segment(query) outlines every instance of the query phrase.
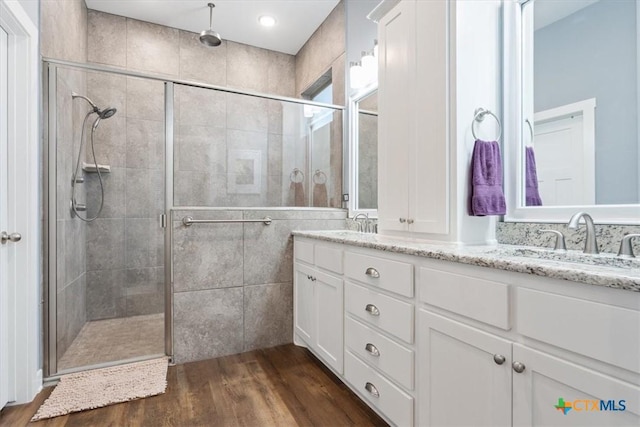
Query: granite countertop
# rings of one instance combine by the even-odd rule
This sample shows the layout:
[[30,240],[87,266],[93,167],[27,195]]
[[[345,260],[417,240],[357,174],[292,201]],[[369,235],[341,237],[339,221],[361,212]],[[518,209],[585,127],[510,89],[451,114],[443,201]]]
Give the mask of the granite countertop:
[[[614,254],[602,254],[598,256],[584,255],[576,250],[562,254],[546,249],[527,246],[506,245],[468,246],[458,246],[444,243],[440,244],[416,240],[400,239],[382,235],[360,233],[352,231],[293,231],[296,236],[397,253],[424,257],[541,276],[631,291],[640,292],[640,259],[617,259]],[[578,258],[583,262],[577,263]]]

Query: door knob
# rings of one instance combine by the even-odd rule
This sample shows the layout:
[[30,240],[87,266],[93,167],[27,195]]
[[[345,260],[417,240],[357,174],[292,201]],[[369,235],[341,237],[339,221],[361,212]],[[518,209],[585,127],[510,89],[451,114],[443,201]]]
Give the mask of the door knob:
[[412,219],[407,219],[407,223],[409,224],[413,224],[414,222],[414,220]]
[[407,220],[404,218],[399,218],[399,222],[401,223],[405,223]]
[[493,358],[495,363],[499,365],[502,365],[506,360],[505,356],[499,354],[495,354]]
[[9,234],[5,231],[0,232],[0,239],[2,244],[6,244],[8,242],[6,241],[14,242],[18,242],[21,240],[21,236],[22,237],[20,233],[13,233]]

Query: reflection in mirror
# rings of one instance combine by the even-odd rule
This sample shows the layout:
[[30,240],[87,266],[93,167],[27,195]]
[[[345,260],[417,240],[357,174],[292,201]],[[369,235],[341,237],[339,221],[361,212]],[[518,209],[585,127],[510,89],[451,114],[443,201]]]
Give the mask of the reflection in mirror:
[[351,166],[352,170],[351,177],[350,193],[353,211],[366,211],[370,214],[377,209],[377,196],[378,188],[377,183],[378,147],[378,118],[377,87],[371,86],[351,96],[350,105],[350,136]]
[[[638,204],[640,199],[638,104],[638,53],[640,28],[636,25],[637,3],[633,0],[608,1],[602,0],[532,0],[522,5],[522,79],[523,89],[522,140],[527,149],[521,151],[525,155],[521,202],[524,206],[569,206]],[[536,200],[536,185],[540,198]]]
[[374,91],[358,102],[358,113],[357,117],[358,121],[358,209],[377,209],[377,198],[378,188],[377,184],[378,146],[378,120],[377,91]]

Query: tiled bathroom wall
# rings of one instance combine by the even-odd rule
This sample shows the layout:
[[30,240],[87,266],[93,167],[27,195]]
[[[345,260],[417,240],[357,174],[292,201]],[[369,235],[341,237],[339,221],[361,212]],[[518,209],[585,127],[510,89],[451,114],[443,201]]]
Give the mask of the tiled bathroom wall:
[[[84,243],[86,234],[86,224],[71,215],[70,206],[72,176],[78,151],[83,120],[87,110],[86,104],[72,100],[72,92],[85,93],[87,85],[86,73],[67,69],[60,69],[57,78],[56,113],[56,135],[57,146],[50,144],[48,128],[49,122],[45,120],[43,128],[43,143],[56,150],[56,181],[57,189],[56,200],[57,210],[56,214],[57,234],[56,245],[57,261],[56,265],[57,277],[49,282],[56,288],[56,316],[57,356],[61,357],[77,335],[86,321],[86,251]],[[87,9],[84,0],[56,1],[41,2],[41,52],[44,57],[82,62],[86,62],[87,54],[86,34],[87,22]],[[77,193],[78,199],[84,200],[86,188],[80,183]],[[48,113],[48,98],[43,103],[45,111],[44,118]]]
[[[159,219],[164,209],[164,84],[161,82],[94,72],[89,72],[87,95],[102,108],[109,106],[117,109],[116,115],[101,122],[95,133],[95,149],[98,163],[110,166],[111,172],[102,174],[104,186],[105,202],[99,218],[89,224],[87,231],[87,319],[93,320],[149,314],[162,312],[164,307],[164,235]],[[87,205],[93,208],[100,204],[101,193],[97,173],[85,174],[87,181]],[[84,160],[88,163],[94,162],[89,149]]]
[[[293,339],[293,309],[292,292],[293,270],[293,247],[292,230],[344,229],[346,212],[337,210],[230,210],[175,211],[173,217],[174,325],[174,359],[179,363],[205,359],[288,343]],[[273,220],[270,226],[259,223],[229,224],[197,224],[187,227],[180,221],[186,214],[196,219],[259,219],[269,216]]]

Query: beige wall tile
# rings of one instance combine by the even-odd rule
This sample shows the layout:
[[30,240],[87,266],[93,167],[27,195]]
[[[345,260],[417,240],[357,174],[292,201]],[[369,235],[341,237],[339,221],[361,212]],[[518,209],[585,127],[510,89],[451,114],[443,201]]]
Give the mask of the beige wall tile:
[[127,65],[128,69],[165,74],[172,76],[179,76],[179,32],[177,29],[149,23],[132,19],[127,19],[126,45],[127,47]]
[[126,35],[127,37],[126,24],[127,18],[93,10],[88,10],[88,19],[87,44],[88,45],[87,60],[92,62],[111,65],[121,67],[127,67],[127,50]]
[[227,42],[223,41],[221,45],[217,47],[206,47],[199,42],[199,35],[195,33],[180,30],[180,78],[215,85],[226,86],[227,82]]
[[44,57],[80,62],[85,62],[87,58],[87,8],[84,0],[43,0],[41,4],[41,33],[40,37],[41,43],[40,49]]
[[269,62],[269,51],[255,47],[239,43],[227,41],[227,85],[234,88],[251,90],[261,92],[268,92],[269,88],[269,80],[268,76]]

